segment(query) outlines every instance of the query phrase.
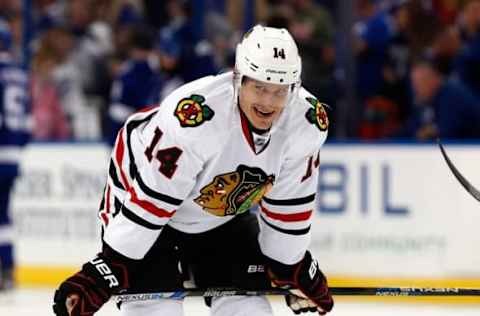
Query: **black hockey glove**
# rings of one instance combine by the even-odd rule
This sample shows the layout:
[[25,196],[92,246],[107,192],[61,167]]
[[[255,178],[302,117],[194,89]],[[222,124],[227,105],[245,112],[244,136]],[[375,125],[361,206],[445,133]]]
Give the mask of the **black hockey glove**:
[[128,272],[127,265],[123,262],[114,259],[109,256],[105,256],[105,251],[84,265],[81,270],[63,282],[55,292],[53,308],[54,312],[57,316],[91,316],[99,310],[103,304],[107,302],[112,295],[123,289],[128,288]]
[[316,260],[312,256],[308,250],[303,259],[295,265],[285,265],[273,260],[269,265],[268,270],[268,274],[273,284],[276,286],[284,288],[292,288],[291,293],[285,297],[287,305],[292,309],[295,314],[306,312],[318,312],[321,316],[332,310],[334,304],[333,299],[329,290],[326,278],[319,268]]

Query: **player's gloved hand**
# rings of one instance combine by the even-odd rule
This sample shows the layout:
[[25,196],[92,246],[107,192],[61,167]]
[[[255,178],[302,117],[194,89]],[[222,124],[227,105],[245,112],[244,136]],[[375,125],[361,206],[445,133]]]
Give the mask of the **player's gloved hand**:
[[292,288],[291,294],[286,296],[286,304],[297,314],[305,312],[314,312],[318,311],[321,316],[332,310],[334,304],[332,296],[329,290],[326,278],[319,268],[316,260],[312,256],[308,250],[304,257],[300,262],[293,266],[285,265],[275,261],[269,264],[268,273],[271,280],[274,285],[279,287]]
[[82,270],[78,272],[63,282],[55,292],[53,308],[54,312],[57,316],[91,316],[100,309],[103,304],[107,302],[112,295],[120,290],[128,287],[128,275],[126,266],[122,263],[107,259],[104,255],[100,254],[97,257],[83,265]]

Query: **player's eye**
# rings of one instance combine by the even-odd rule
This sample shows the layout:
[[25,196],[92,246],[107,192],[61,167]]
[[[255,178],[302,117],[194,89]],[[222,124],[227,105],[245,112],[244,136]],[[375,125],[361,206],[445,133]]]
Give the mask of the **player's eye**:
[[264,86],[256,85],[255,84],[255,89],[257,93],[261,93],[265,92],[265,88]]
[[287,89],[283,89],[279,90],[274,94],[278,97],[285,97],[288,93],[288,87]]

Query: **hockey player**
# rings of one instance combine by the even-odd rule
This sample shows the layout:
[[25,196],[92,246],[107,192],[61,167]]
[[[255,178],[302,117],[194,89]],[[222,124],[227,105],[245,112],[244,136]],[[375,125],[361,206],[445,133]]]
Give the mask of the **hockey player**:
[[21,149],[29,138],[31,130],[30,105],[28,93],[28,83],[26,73],[14,62],[9,51],[11,47],[12,37],[8,23],[0,19],[0,291],[13,287],[13,270],[14,266],[13,245],[13,231],[9,214],[9,201],[14,182],[18,174],[18,165]]
[[[182,288],[185,274],[192,274],[197,287],[233,287],[249,289],[269,288],[271,284],[296,289],[295,295],[287,295],[287,303],[294,312],[314,311],[323,314],[331,310],[333,302],[325,277],[307,248],[310,240],[310,223],[315,204],[320,148],[327,137],[328,119],[321,103],[300,86],[301,62],[295,42],[287,30],[258,26],[245,34],[237,48],[235,71],[215,76],[205,77],[182,86],[166,98],[159,107],[150,108],[132,115],[119,133],[111,157],[108,179],[99,215],[103,223],[103,247],[97,257],[85,264],[80,271],[62,283],[55,294],[53,307],[56,315],[93,315],[113,294],[127,292],[167,291]],[[272,315],[272,310],[266,298],[259,296],[214,297],[209,303],[212,315]],[[183,315],[182,301],[165,299],[156,301],[124,302],[120,308],[122,315]],[[255,205],[259,206],[258,217],[248,211]]]

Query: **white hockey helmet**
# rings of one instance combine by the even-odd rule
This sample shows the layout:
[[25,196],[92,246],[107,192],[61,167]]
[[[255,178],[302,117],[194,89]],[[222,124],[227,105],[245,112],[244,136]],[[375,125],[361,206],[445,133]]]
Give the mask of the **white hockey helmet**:
[[237,46],[236,51],[235,70],[240,77],[246,76],[253,79],[264,82],[278,84],[282,84],[300,86],[301,64],[301,59],[298,53],[298,49],[293,38],[287,30],[283,28],[281,29],[256,25],[243,36],[242,40]]

